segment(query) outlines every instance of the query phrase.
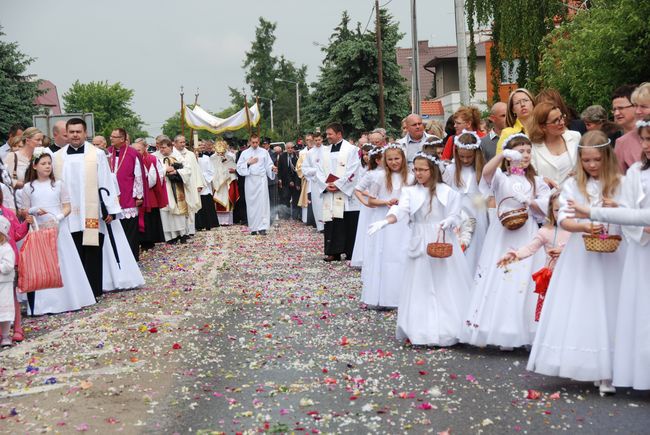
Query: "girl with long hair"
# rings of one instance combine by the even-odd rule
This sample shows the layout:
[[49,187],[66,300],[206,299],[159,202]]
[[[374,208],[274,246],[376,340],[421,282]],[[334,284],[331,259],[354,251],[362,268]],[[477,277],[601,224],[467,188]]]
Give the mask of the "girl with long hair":
[[[471,276],[459,245],[453,236],[452,228],[460,223],[461,196],[443,182],[437,157],[421,152],[414,157],[415,184],[403,188],[398,202],[391,207],[386,218],[372,224],[369,230],[371,235],[391,224],[389,229],[407,220],[413,231],[401,236],[407,239],[408,247],[403,273],[399,273],[398,291],[400,295],[397,318],[396,338],[402,341],[409,340],[413,345],[449,346],[457,343],[471,287]],[[445,240],[453,246],[451,256],[444,258],[435,258],[427,254],[427,244]]]
[[[396,308],[399,302],[399,293],[407,247],[409,228],[406,222],[402,222],[379,235],[368,240],[367,248],[364,253],[362,271],[363,286],[361,299],[363,303],[371,307]],[[385,217],[390,207],[398,203],[402,189],[413,181],[413,177],[408,170],[405,149],[400,145],[390,145],[383,148],[383,169],[374,171],[369,191],[368,204],[373,207],[371,223],[381,217]]]
[[468,236],[461,239],[461,246],[465,253],[469,268],[472,273],[475,271],[488,226],[488,219],[485,199],[479,190],[485,159],[481,147],[481,139],[475,132],[465,130],[455,138],[454,159],[453,164],[447,166],[443,174],[444,182],[461,194],[463,222],[461,226],[467,227],[467,231],[460,233]]
[[564,377],[580,381],[596,381],[602,394],[614,393],[616,389],[612,386],[614,341],[620,280],[626,249],[624,241],[615,252],[607,253],[589,251],[583,241],[583,234],[594,235],[604,238],[612,234],[620,234],[620,227],[571,217],[568,211],[568,201],[572,199],[595,206],[617,207],[621,200],[621,177],[618,170],[617,161],[607,136],[602,131],[590,131],[582,137],[579,148],[576,175],[564,184],[560,198],[561,207],[558,220],[561,227],[572,233],[559,259],[549,286],[537,333],[528,363],[528,370],[547,375]]
[[[526,134],[511,135],[505,143],[505,149],[486,164],[483,170],[483,176],[496,199],[499,220],[491,222],[486,235],[475,276],[475,282],[461,340],[476,346],[496,345],[505,350],[532,344],[536,325],[534,315],[536,300],[533,293],[534,286],[530,276],[544,265],[544,255],[540,252],[505,269],[497,268],[497,263],[503,253],[512,247],[525,245],[534,237],[538,230],[537,222],[545,218],[550,190],[542,178],[538,177],[530,164],[532,145]],[[520,226],[513,225],[507,218],[511,215],[519,220]]]

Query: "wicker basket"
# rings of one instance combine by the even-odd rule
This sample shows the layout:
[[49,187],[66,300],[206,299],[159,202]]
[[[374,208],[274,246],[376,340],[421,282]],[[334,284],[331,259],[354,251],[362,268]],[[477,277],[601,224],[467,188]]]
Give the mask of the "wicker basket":
[[[583,234],[583,240],[586,250],[590,252],[605,253],[614,253],[618,248],[622,239],[620,235],[609,235],[609,224],[607,230],[602,234],[592,234]],[[593,229],[593,222],[592,224],[592,231]]]
[[514,197],[510,196],[502,199],[499,203],[497,207],[497,214],[500,221],[503,226],[509,230],[515,230],[521,228],[527,221],[529,216],[527,207],[519,208],[515,209],[502,213],[499,212],[501,206],[504,201],[508,199],[514,199]]
[[[451,256],[453,252],[453,245],[449,243],[446,243],[445,236],[445,232],[440,228],[436,242],[427,244],[427,253],[430,257],[437,258],[447,258]],[[442,244],[440,241],[440,233],[442,233]]]

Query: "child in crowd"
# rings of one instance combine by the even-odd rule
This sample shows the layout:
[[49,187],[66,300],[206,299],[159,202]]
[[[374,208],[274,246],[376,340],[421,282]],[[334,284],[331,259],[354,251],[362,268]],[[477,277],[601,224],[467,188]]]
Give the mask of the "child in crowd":
[[[368,240],[368,249],[364,253],[362,273],[363,288],[362,293],[362,302],[370,306],[393,308],[398,307],[401,283],[403,276],[403,268],[406,255],[409,228],[407,222],[404,221],[378,236]],[[377,208],[371,213],[374,217],[371,222],[380,217],[385,217],[390,207],[397,204],[403,187],[411,183],[413,176],[409,173],[404,149],[399,145],[390,145],[383,148],[384,159],[383,170],[374,171],[369,192],[368,204]]]
[[[392,206],[386,218],[371,225],[368,234],[373,234],[389,224],[406,221],[410,222],[412,229],[408,242],[408,250],[403,273],[399,273],[398,291],[400,295],[398,311],[396,336],[399,341],[407,339],[414,345],[449,346],[457,343],[470,292],[471,278],[464,256],[450,229],[459,224],[462,197],[443,182],[436,157],[423,153],[417,153],[414,159],[415,185],[404,188],[398,202]],[[427,244],[444,240],[453,245],[452,256],[445,258],[435,258],[427,255]]]
[[52,157],[43,147],[39,147],[34,150],[31,164],[26,173],[25,180],[25,185],[22,190],[22,203],[35,218],[39,228],[58,227],[57,250],[60,270],[64,287],[36,291],[27,294],[30,315],[52,314],[81,309],[83,307],[93,305],[96,301],[76,249],[65,218],[70,212],[70,201],[66,189],[61,181],[55,181],[52,169]]
[[590,218],[598,221],[625,225],[622,230],[627,239],[628,244],[620,286],[613,366],[613,385],[643,390],[650,390],[650,331],[647,320],[647,309],[650,304],[650,292],[640,273],[650,262],[650,116],[645,119],[637,122],[637,131],[642,141],[642,153],[641,161],[632,165],[628,170],[622,186],[622,208],[591,207],[569,201],[570,213],[575,213],[576,218]]
[[8,347],[14,344],[10,335],[10,328],[15,315],[14,308],[14,288],[15,266],[15,253],[8,241],[11,224],[4,216],[0,216],[0,327],[1,337],[0,346],[4,347]]
[[517,250],[510,250],[499,260],[498,267],[504,267],[513,262],[525,259],[535,254],[540,248],[544,247],[546,254],[546,266],[533,274],[533,279],[536,285],[535,291],[538,295],[538,300],[535,315],[535,321],[539,321],[542,307],[553,270],[561,253],[569,238],[570,233],[559,226],[557,222],[560,205],[559,197],[560,192],[556,191],[550,196],[547,217],[547,224],[540,228],[533,240],[527,245]]
[[538,329],[528,363],[528,370],[547,375],[570,378],[580,381],[596,381],[602,394],[615,393],[612,385],[614,340],[621,274],[626,251],[624,242],[612,253],[593,252],[587,250],[582,238],[585,233],[606,238],[608,234],[621,233],[618,225],[607,225],[570,217],[567,210],[569,198],[593,206],[617,207],[620,200],[621,178],[610,141],[602,131],[590,131],[583,136],[579,145],[575,177],[568,179],[564,184],[560,198],[559,224],[566,230],[572,233],[558,262],[550,282]]
[[[23,239],[27,234],[29,230],[29,223],[33,222],[33,218],[29,216],[21,223],[12,209],[8,208],[4,205],[0,205],[0,215],[5,217],[10,223],[9,233],[7,235],[7,241],[14,251],[15,257],[15,267],[18,263],[18,251],[17,242]],[[22,319],[20,305],[14,291],[14,316],[13,321],[14,323],[12,341],[16,342],[20,342],[24,340],[24,333],[22,327]],[[4,204],[4,198],[0,192],[0,204]],[[15,288],[16,278],[14,278],[14,290]]]
[[350,266],[360,268],[363,264],[364,253],[367,248],[366,228],[369,222],[370,217],[373,207],[368,202],[369,191],[374,171],[381,166],[383,158],[382,148],[372,148],[367,155],[368,158],[366,172],[360,176],[359,181],[355,187],[354,193],[361,204],[359,217],[355,239],[355,247],[350,264]]
[[[497,155],[486,164],[483,170],[483,177],[495,196],[503,221],[491,222],[487,232],[475,275],[475,285],[464,328],[460,340],[476,346],[497,345],[504,351],[532,344],[536,324],[534,317],[536,301],[533,294],[534,286],[530,276],[544,265],[544,255],[540,252],[529,258],[515,264],[510,269],[504,270],[496,266],[503,252],[514,246],[521,246],[529,242],[539,230],[535,217],[542,219],[546,212],[550,190],[541,177],[536,176],[534,168],[530,165],[532,148],[531,140],[524,133],[511,136],[504,146],[505,152]],[[514,218],[519,217],[521,226],[515,227],[506,218],[509,210]]]
[[454,163],[447,167],[443,175],[444,182],[462,195],[463,225],[468,228],[470,240],[461,240],[461,246],[465,253],[469,268],[472,273],[475,271],[488,227],[488,222],[485,201],[479,190],[479,186],[485,161],[481,146],[481,140],[475,132],[463,130],[461,134],[455,138]]

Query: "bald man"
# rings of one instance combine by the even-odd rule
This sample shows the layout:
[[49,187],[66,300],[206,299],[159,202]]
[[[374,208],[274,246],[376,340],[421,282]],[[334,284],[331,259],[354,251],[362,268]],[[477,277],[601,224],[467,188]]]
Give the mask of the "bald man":
[[104,136],[98,135],[93,138],[92,143],[96,147],[106,151],[107,146],[107,142]]
[[405,119],[405,127],[407,134],[396,142],[406,148],[407,160],[409,167],[413,167],[413,159],[416,153],[422,150],[422,147],[429,135],[425,132],[422,118],[417,114],[410,114]]
[[491,107],[488,119],[492,122],[493,127],[485,137],[481,141],[481,145],[487,161],[495,156],[496,152],[496,148],[501,132],[506,127],[506,120],[507,104],[503,102],[497,102]]
[[68,138],[66,128],[66,120],[58,120],[54,125],[52,131],[53,135],[52,142],[48,148],[54,153],[68,144]]

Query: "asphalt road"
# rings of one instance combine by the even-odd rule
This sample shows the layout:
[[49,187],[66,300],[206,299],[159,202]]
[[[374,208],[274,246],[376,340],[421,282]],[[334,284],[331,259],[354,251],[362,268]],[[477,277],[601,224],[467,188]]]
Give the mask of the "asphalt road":
[[218,240],[226,254],[215,260],[199,314],[187,320],[195,331],[192,351],[174,376],[172,389],[156,408],[144,430],[149,433],[224,432],[316,433],[325,432],[376,433],[430,432],[475,433],[546,433],[557,430],[572,433],[650,433],[650,393],[621,389],[613,396],[601,398],[593,385],[537,375],[526,371],[527,352],[523,349],[509,352],[458,345],[450,348],[426,348],[406,346],[394,340],[395,311],[371,311],[360,305],[360,273],[342,263],[328,264],[321,260],[321,237],[302,225],[282,223],[267,236],[250,237],[235,228],[223,229]]

